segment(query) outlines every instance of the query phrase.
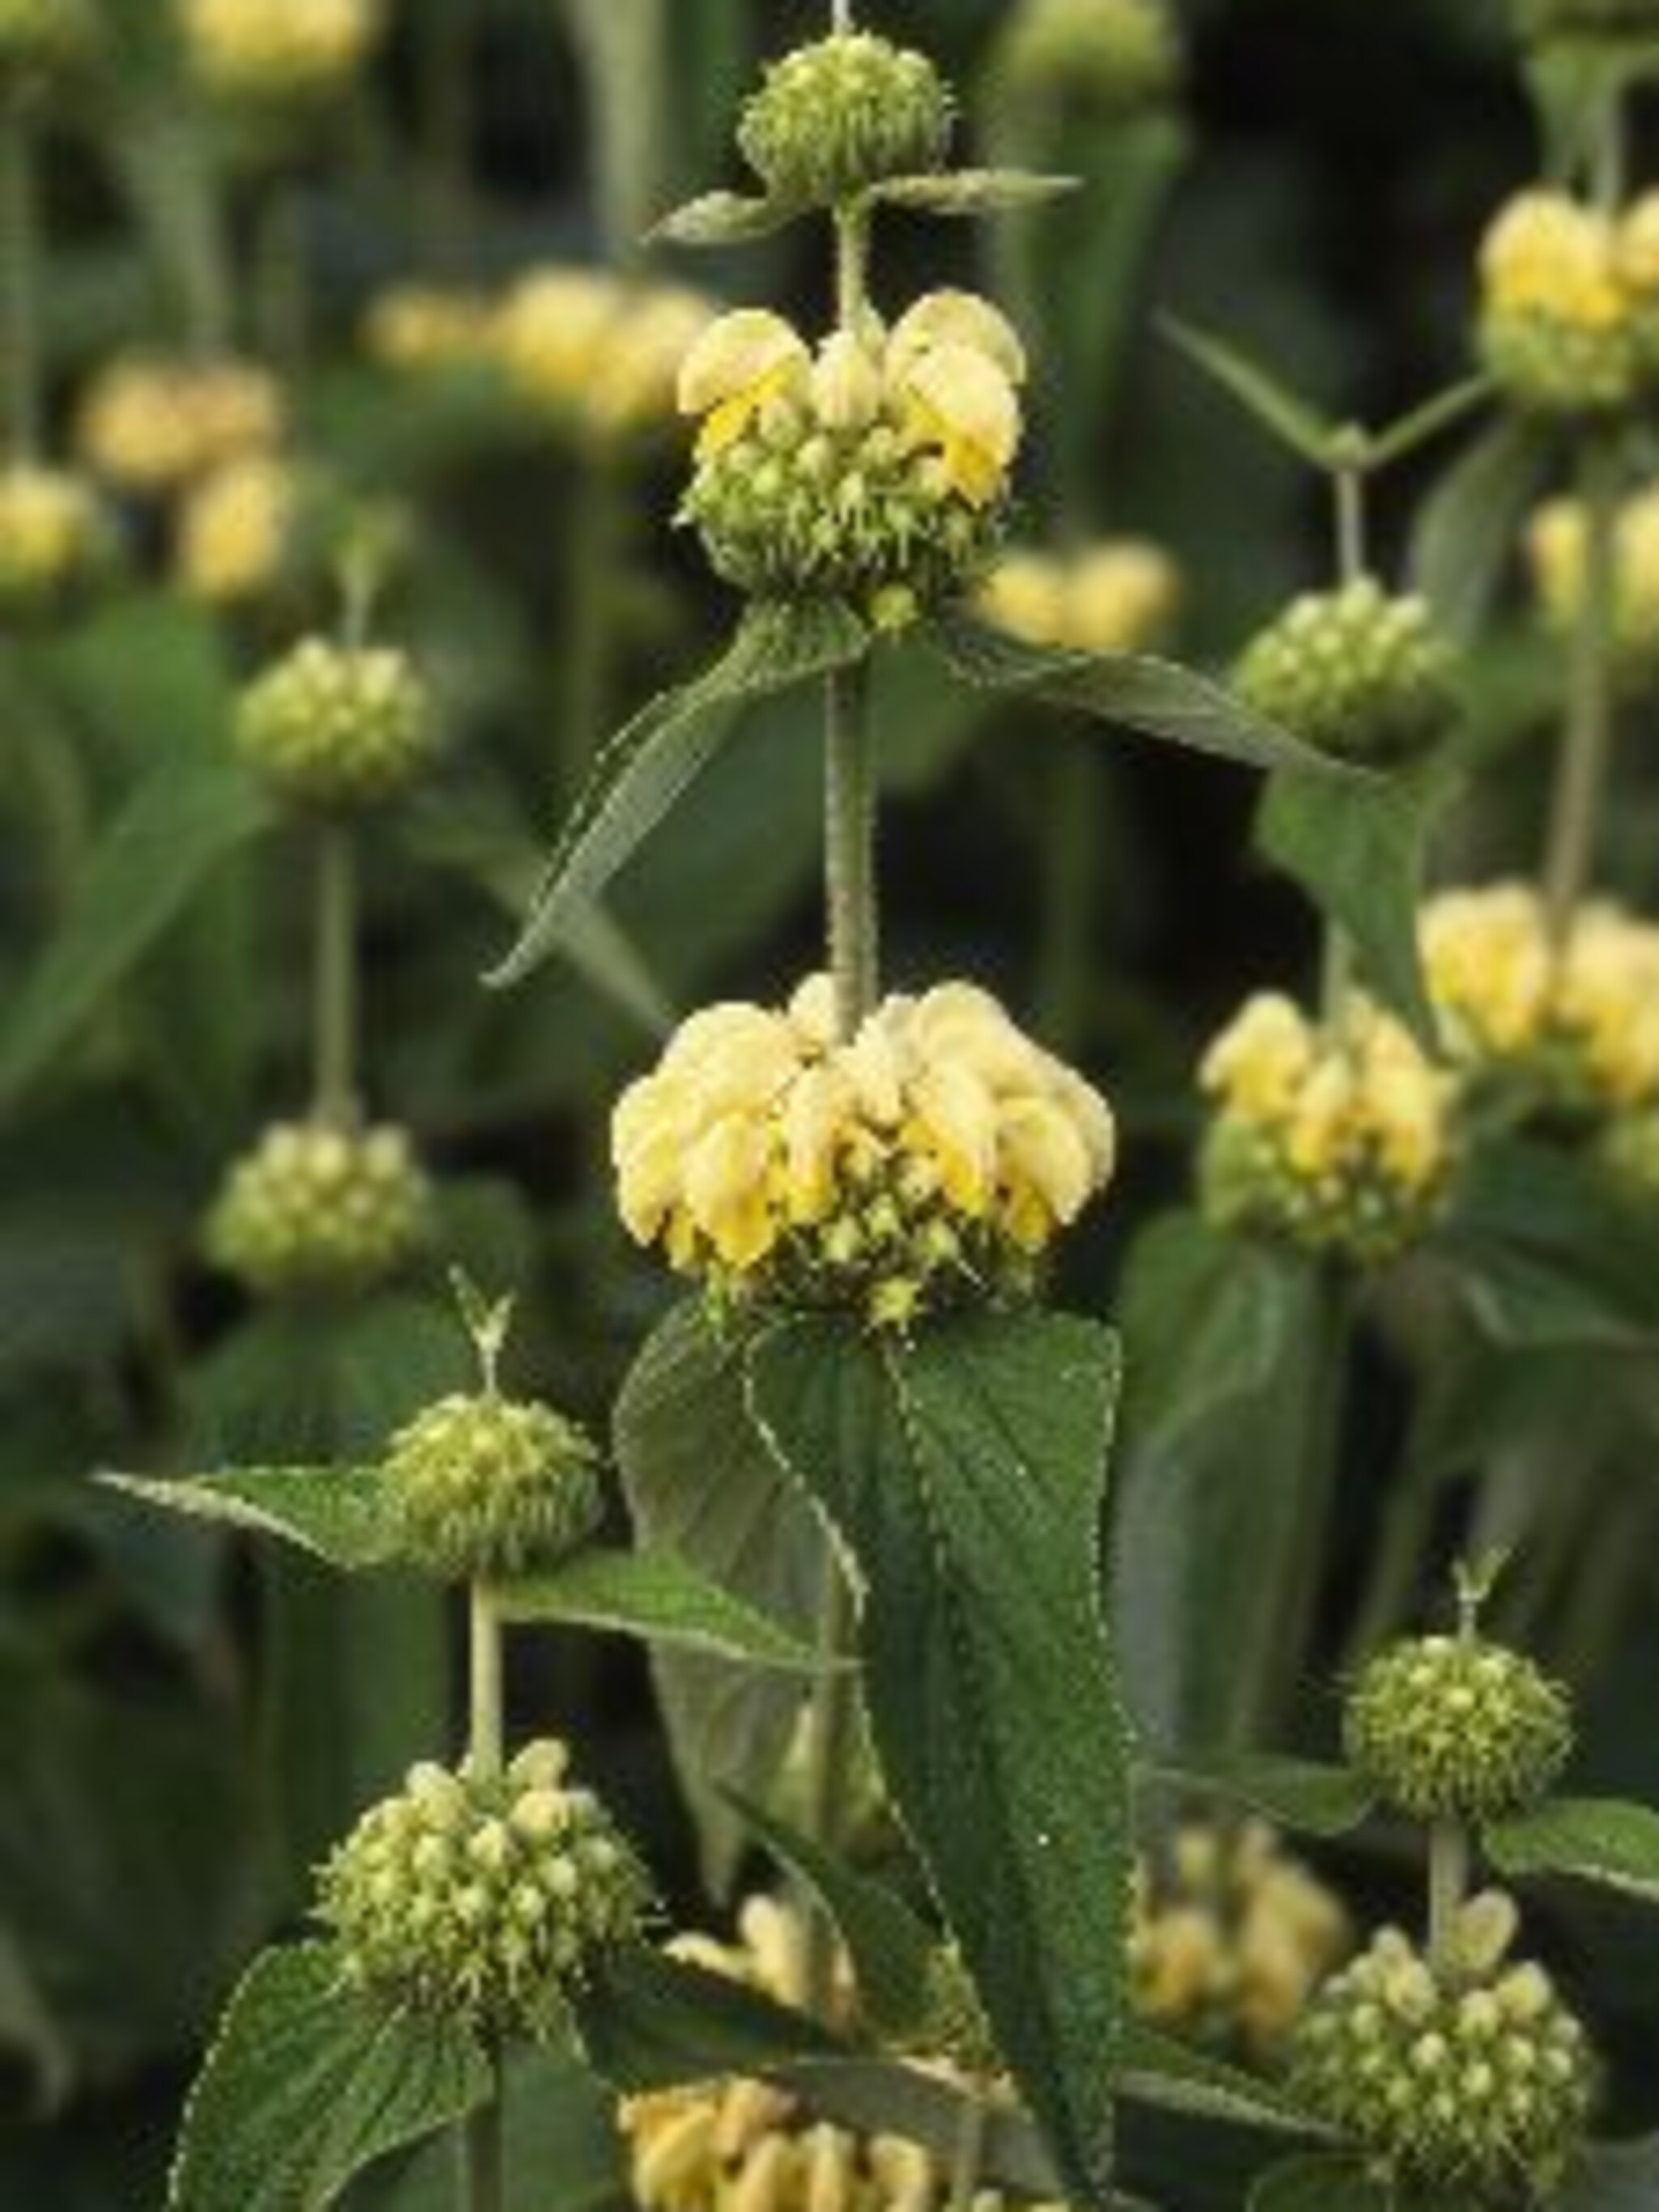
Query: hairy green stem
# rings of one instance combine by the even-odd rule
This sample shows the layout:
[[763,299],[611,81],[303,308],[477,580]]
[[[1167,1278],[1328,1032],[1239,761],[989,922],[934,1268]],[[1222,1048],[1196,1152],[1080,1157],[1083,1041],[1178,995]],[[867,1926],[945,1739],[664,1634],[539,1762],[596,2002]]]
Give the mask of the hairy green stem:
[[837,35],[849,35],[855,27],[854,18],[854,0],[831,0],[831,21],[833,32]]
[[[504,1757],[503,1638],[501,1619],[491,1592],[484,1584],[474,1583],[469,1591],[469,1765],[473,1781],[492,1782],[501,1775]],[[466,2120],[463,2139],[462,2212],[505,2212],[504,2078],[502,2046],[498,2037],[489,2046],[492,2092],[485,2103]]]
[[1471,1866],[1471,1848],[1468,1830],[1462,1821],[1448,1820],[1435,1822],[1429,1834],[1429,1948],[1431,1966],[1437,1978],[1455,1979],[1461,1969],[1459,1919],[1468,1893]]
[[604,255],[610,266],[627,273],[638,264],[660,196],[667,129],[668,21],[665,0],[568,0],[582,58],[596,141],[596,189]]
[[33,131],[21,98],[13,98],[0,111],[0,261],[3,264],[3,301],[0,304],[0,362],[5,380],[3,429],[6,451],[14,459],[31,460],[40,449],[42,410],[38,297],[39,216]]
[[830,968],[834,983],[837,1031],[848,1042],[876,1003],[878,993],[879,940],[876,885],[877,781],[866,671],[861,667],[834,672],[825,679],[825,877]]
[[1558,948],[1566,942],[1575,912],[1592,882],[1606,805],[1614,735],[1613,612],[1617,586],[1618,454],[1607,442],[1598,439],[1584,452],[1581,469],[1581,491],[1585,522],[1585,556],[1580,607],[1573,644],[1567,717],[1549,823],[1543,886],[1548,930]]
[[314,1109],[320,1119],[347,1124],[356,1117],[358,990],[356,936],[356,856],[351,830],[331,819],[319,823],[316,834],[315,966],[313,988],[314,1054]]

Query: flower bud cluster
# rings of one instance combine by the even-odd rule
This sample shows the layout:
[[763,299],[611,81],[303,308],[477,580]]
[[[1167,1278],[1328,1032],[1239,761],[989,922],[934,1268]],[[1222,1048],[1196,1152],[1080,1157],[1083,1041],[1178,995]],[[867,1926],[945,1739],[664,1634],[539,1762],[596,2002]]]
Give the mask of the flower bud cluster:
[[0,468],[0,620],[21,625],[56,617],[81,601],[114,564],[118,542],[112,520],[94,490],[80,477],[62,471],[19,462]]
[[886,179],[939,170],[949,148],[955,106],[950,90],[928,58],[868,33],[839,34],[789,52],[769,69],[763,86],[744,107],[737,134],[741,152],[772,196],[801,207],[842,204]]
[[186,494],[178,514],[173,565],[178,583],[187,596],[210,606],[232,610],[265,599],[282,582],[295,562],[307,511],[307,488],[300,471],[288,459],[276,453],[256,453],[221,465]]
[[1584,2137],[1595,2101],[1597,2070],[1585,2033],[1540,1967],[1526,1963],[1455,1978],[1437,1975],[1401,1933],[1389,1929],[1323,1991],[1299,2029],[1293,2052],[1291,2092],[1326,2123],[1363,2148],[1396,2186],[1455,2191],[1458,2203],[1503,2206],[1548,2199]]
[[[1615,526],[1611,615],[1615,678],[1625,694],[1650,696],[1659,685],[1659,485],[1642,490],[1620,504]],[[1527,547],[1534,595],[1546,627],[1563,640],[1575,633],[1582,611],[1587,565],[1588,529],[1583,502],[1565,496],[1547,502],[1534,514],[1528,532]]]
[[639,1243],[662,1245],[672,1266],[736,1300],[861,1311],[873,1325],[898,1327],[944,1305],[1021,1292],[1030,1286],[1036,1261],[1110,1178],[1114,1126],[1104,1101],[1079,1077],[1030,1042],[989,994],[960,982],[884,1001],[848,1042],[836,1039],[830,985],[822,977],[802,988],[784,1013],[746,1005],[723,1005],[693,1017],[677,1032],[656,1072],[631,1086],[617,1108],[612,1136],[623,1220]]
[[378,0],[179,0],[180,28],[188,67],[197,82],[213,97],[260,112],[307,110],[336,98],[359,77],[381,27]]
[[1167,0],[1017,0],[997,54],[998,85],[1008,96],[1045,112],[1060,113],[1069,110],[1120,123],[1168,108],[1179,99],[1182,88],[1183,58],[1179,27]]
[[338,646],[313,636],[252,681],[239,702],[234,737],[240,754],[274,791],[290,802],[325,809],[353,809],[380,804],[397,795],[431,764],[437,749],[435,718],[429,692],[406,655],[393,648]]
[[1487,366],[1516,404],[1530,412],[1576,417],[1624,413],[1650,397],[1659,379],[1659,196],[1647,195],[1622,216],[1604,213],[1559,191],[1537,190],[1516,197],[1501,211],[1482,245],[1481,345]]
[[1250,1820],[1235,1826],[1194,1823],[1177,1829],[1157,1863],[1143,1862],[1138,1871],[1131,1960],[1134,2007],[1144,2019],[1172,2033],[1262,2063],[1278,2057],[1320,1983],[1352,1949],[1352,1925],[1340,1901],[1265,1823]]
[[1299,597],[1249,646],[1235,673],[1235,687],[1243,701],[1317,750],[1361,763],[1394,764],[1419,757],[1443,736],[1455,712],[1452,651],[1437,631],[1428,604],[1418,595],[1394,597],[1367,576],[1333,592]]
[[714,322],[685,360],[678,382],[681,411],[702,419],[696,473],[680,517],[697,528],[716,572],[755,598],[840,599],[884,627],[896,627],[969,589],[979,578],[1006,531],[1011,471],[1024,432],[1018,391],[1027,368],[1018,336],[994,307],[971,293],[938,292],[918,301],[891,330],[839,331],[813,352],[787,321],[766,311],[744,310]]
[[1352,1764],[1374,1784],[1391,1808],[1425,1824],[1445,1819],[1481,1823],[1532,1809],[1547,1796],[1567,1761],[1572,1745],[1572,1709],[1565,1694],[1524,1656],[1467,1633],[1404,1641],[1384,1651],[1364,1669],[1349,1698],[1345,1717],[1346,1745]]
[[1412,1248],[1431,1226],[1449,1196],[1457,1158],[1455,1081],[1431,1061],[1402,1024],[1364,999],[1355,998],[1335,1023],[1321,1028],[1280,994],[1255,996],[1208,1052],[1200,1080],[1217,1107],[1204,1147],[1201,1170],[1205,1210],[1218,1226],[1255,1234],[1360,1267],[1382,1265]]
[[580,1547],[594,1532],[603,1511],[596,1448],[580,1429],[542,1403],[514,1401],[488,1390],[479,1395],[450,1395],[422,1411],[391,1440],[385,1460],[409,1557],[434,1573],[454,1580],[494,1582],[550,1568]]
[[206,1224],[207,1249],[214,1263],[258,1296],[361,1291],[398,1273],[427,1243],[431,1231],[432,1194],[405,1133],[387,1126],[356,1129],[301,1122],[275,1124],[231,1172]]
[[77,447],[88,467],[118,492],[149,500],[167,497],[223,465],[277,446],[286,428],[286,410],[280,387],[266,371],[229,357],[208,359],[133,354],[118,359],[98,377],[82,399],[77,422]]
[[1182,591],[1182,574],[1171,556],[1159,546],[1139,538],[1105,539],[1065,556],[1018,546],[998,559],[981,586],[977,607],[985,618],[1008,635],[1035,646],[1104,654],[1148,652],[1166,643],[1179,617]]
[[494,1780],[428,1764],[412,1769],[403,1792],[372,1809],[322,1869],[317,1915],[337,1943],[349,1981],[411,2011],[467,2021],[483,2033],[539,2037],[559,2028],[568,1997],[581,1987],[599,1959],[636,1937],[651,1903],[650,1884],[635,1852],[592,1792],[569,1784],[566,1747],[546,1740],[526,1746]]
[[1443,894],[1425,907],[1420,932],[1427,982],[1451,1050],[1474,1084],[1558,1122],[1593,1126],[1659,1103],[1659,927],[1637,920],[1612,902],[1596,901],[1579,909],[1562,945],[1553,944],[1541,898],[1527,884],[1511,884]]
[[568,435],[609,447],[665,430],[675,418],[678,382],[684,362],[714,319],[715,308],[706,297],[688,287],[627,281],[595,269],[544,266],[521,276],[491,314],[483,335],[487,351],[518,399]]

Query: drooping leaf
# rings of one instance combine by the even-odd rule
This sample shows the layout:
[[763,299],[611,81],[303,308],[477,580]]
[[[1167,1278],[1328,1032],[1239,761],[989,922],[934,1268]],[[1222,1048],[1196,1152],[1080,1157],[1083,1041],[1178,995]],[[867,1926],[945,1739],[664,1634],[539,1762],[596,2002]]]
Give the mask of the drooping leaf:
[[963,681],[1012,697],[1027,698],[1257,769],[1297,769],[1346,781],[1359,779],[1252,711],[1216,684],[1173,663],[1133,654],[1099,654],[1030,645],[996,632],[963,612],[943,616],[927,634],[950,668]]
[[712,1582],[672,1551],[661,1548],[630,1551],[594,1548],[580,1553],[556,1570],[503,1585],[499,1594],[501,1613],[508,1621],[567,1624],[635,1636],[647,1642],[773,1670],[812,1674],[822,1668],[815,1648],[768,1616]]
[[11,1105],[50,1068],[168,927],[214,867],[265,830],[274,817],[270,804],[234,763],[189,757],[165,763],[149,775],[112,821],[88,860],[62,923],[0,1024],[0,1109]]
[[1068,176],[1044,174],[1015,168],[983,168],[892,178],[878,181],[870,191],[871,200],[915,213],[939,217],[976,217],[1036,207],[1077,190],[1079,179]]
[[1076,2196],[1099,2204],[1111,2193],[1113,2078],[1121,2046],[1129,1843],[1127,1743],[1097,1589],[1099,1522],[1117,1383],[1115,1341],[1093,1325],[1061,1316],[981,1316],[937,1326],[908,1349],[882,1349],[850,1326],[814,1320],[785,1325],[757,1340],[750,1355],[751,1405],[773,1448],[830,1517],[857,1562],[864,1588],[860,1637],[872,1726],[886,1778],[975,1980],[998,2043]]
[[521,980],[561,941],[573,915],[590,921],[592,903],[726,742],[746,705],[851,665],[867,652],[869,633],[850,611],[833,605],[777,605],[751,606],[726,654],[696,681],[652,701],[609,744],[563,830],[534,896],[520,940],[489,980],[502,987]]
[[1121,2087],[1125,2097],[1170,2112],[1283,2134],[1316,2137],[1328,2132],[1298,2108],[1281,2088],[1135,2022],[1128,2030]]
[[344,1987],[338,1960],[328,1945],[309,1944],[263,1953],[236,1990],[187,2106],[168,2198],[168,2212],[322,2212],[359,2172],[386,2154],[457,2122],[489,2094],[489,2069],[471,2038],[440,2020],[390,2009]]
[[1419,941],[1419,913],[1429,837],[1453,791],[1443,775],[1419,774],[1340,784],[1304,775],[1273,777],[1258,817],[1257,838],[1264,856],[1297,882],[1328,920],[1343,929],[1355,947],[1364,981],[1425,1042],[1433,1042],[1434,1019],[1424,981]]
[[1360,1777],[1346,1768],[1271,1754],[1223,1751],[1215,1753],[1180,1753],[1160,1758],[1146,1773],[1146,1781],[1155,1787],[1244,1806],[1288,1832],[1334,1839],[1349,1834],[1371,1814],[1376,1795]]
[[[670,1314],[642,1350],[618,1398],[615,1423],[616,1457],[641,1542],[674,1552],[705,1576],[801,1638],[812,1634],[824,1572],[825,1542],[815,1518],[754,1431],[747,1415],[740,1361],[721,1340],[699,1301],[690,1301]],[[718,1792],[724,1784],[760,1800],[769,1791],[793,1735],[804,1694],[799,1680],[659,1645],[651,1656],[675,1764],[699,1822],[708,1877],[717,1892],[728,1885],[743,1847],[743,1825]]]
[[108,1490],[164,1511],[223,1526],[272,1535],[337,1568],[352,1571],[383,1565],[398,1559],[401,1545],[394,1495],[380,1466],[236,1468],[200,1476],[162,1480],[110,1473],[100,1478]]
[[1491,1825],[1484,1839],[1495,1867],[1511,1878],[1557,1875],[1619,1892],[1659,1904],[1659,1811],[1616,1800],[1553,1800],[1534,1812]]
[[1163,317],[1163,327],[1179,349],[1269,432],[1313,467],[1328,468],[1338,428],[1268,370],[1233,343],[1175,317]]
[[694,247],[718,247],[753,242],[775,234],[800,217],[804,210],[797,202],[781,198],[750,196],[720,190],[694,198],[672,210],[654,226],[649,236],[653,242]]
[[1273,2168],[1257,2180],[1249,2195],[1248,2212],[1402,2212],[1391,2188],[1368,2177],[1361,2160],[1338,2155],[1316,2155],[1297,2159]]
[[1482,629],[1528,511],[1539,495],[1549,465],[1553,446],[1549,431],[1533,418],[1507,416],[1487,430],[1452,464],[1420,512],[1412,550],[1411,568],[1413,585],[1430,601],[1441,627],[1455,640],[1466,643]]
[[624,2094],[666,2088],[730,2075],[769,2073],[793,2061],[832,2056],[842,2048],[836,2038],[811,2016],[774,2002],[732,1978],[642,1947],[634,1947],[600,1962],[572,2006],[576,2030],[590,2063],[601,2077]]

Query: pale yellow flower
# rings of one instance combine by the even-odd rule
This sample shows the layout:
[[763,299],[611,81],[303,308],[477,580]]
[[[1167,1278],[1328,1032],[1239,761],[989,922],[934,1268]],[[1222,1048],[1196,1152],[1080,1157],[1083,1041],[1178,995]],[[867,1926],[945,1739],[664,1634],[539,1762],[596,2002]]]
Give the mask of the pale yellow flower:
[[211,605],[236,605],[258,596],[277,581],[290,555],[301,508],[301,488],[293,465],[275,455],[257,453],[226,463],[191,491],[179,515],[176,562],[179,584],[189,595]]
[[180,0],[181,26],[191,69],[211,88],[236,96],[295,97],[331,91],[353,76],[362,66],[379,31],[380,10],[370,0]]
[[229,358],[195,359],[136,355],[118,358],[104,371],[84,396],[77,423],[78,448],[94,471],[123,490],[151,496],[169,493],[231,461],[279,444],[286,427],[286,407],[280,387],[264,370]]
[[1498,315],[1536,315],[1589,331],[1613,329],[1626,318],[1631,303],[1620,274],[1618,239],[1609,219],[1559,193],[1539,191],[1519,195],[1507,204],[1489,230],[1482,248],[1481,264],[1488,309]]
[[890,372],[902,381],[922,356],[939,349],[961,347],[992,361],[1009,384],[1018,387],[1028,378],[1028,359],[1018,331],[1001,312],[978,295],[961,290],[941,290],[922,296],[902,316],[888,338],[887,358]]
[[938,447],[947,486],[975,507],[987,506],[1000,495],[1020,447],[1024,426],[1017,390],[1006,373],[991,356],[967,344],[952,343],[929,347],[896,374],[896,386],[905,403],[912,436],[923,447]]
[[795,329],[782,318],[766,310],[744,309],[721,316],[707,329],[684,358],[678,376],[678,399],[681,414],[705,418],[698,446],[699,458],[711,458],[736,442],[768,402],[805,387],[811,365],[811,353]]
[[1015,549],[997,562],[978,594],[978,609],[994,626],[1029,644],[1057,647],[1067,644],[1070,611],[1067,571],[1059,558],[1029,549]]
[[819,350],[811,374],[811,407],[817,421],[830,430],[858,432],[870,428],[881,410],[884,392],[882,368],[862,341],[847,331],[833,333]]

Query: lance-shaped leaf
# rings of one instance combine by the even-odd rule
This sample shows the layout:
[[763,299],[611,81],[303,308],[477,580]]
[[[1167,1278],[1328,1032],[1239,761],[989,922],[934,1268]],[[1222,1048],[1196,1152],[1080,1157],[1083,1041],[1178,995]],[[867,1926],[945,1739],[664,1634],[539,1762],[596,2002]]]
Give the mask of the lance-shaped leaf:
[[721,191],[702,195],[675,208],[658,222],[649,234],[650,241],[692,247],[716,247],[746,244],[774,235],[806,212],[799,203],[785,198],[740,194]]
[[1550,430],[1532,418],[1508,416],[1497,422],[1453,463],[1421,511],[1410,557],[1413,585],[1430,602],[1442,627],[1459,641],[1467,641],[1480,629],[1517,541],[1521,523],[1543,486],[1554,447]]
[[1375,1805],[1375,1792],[1352,1770],[1282,1756],[1223,1750],[1212,1753],[1179,1753],[1160,1759],[1142,1771],[1146,1784],[1180,1794],[1207,1796],[1246,1808],[1288,1832],[1329,1839],[1348,1835],[1369,1817]]
[[983,2002],[1000,2051],[1046,2136],[1072,2196],[1098,2206],[1111,2194],[1113,2087],[1121,2047],[1130,1843],[1128,1744],[1098,1592],[1099,1525],[1119,1371],[1115,1340],[1083,1321],[1030,1314],[973,1316],[936,1326],[908,1347],[877,1345],[853,1325],[818,1319],[789,1323],[757,1340],[750,1353],[751,1402],[761,1429],[841,1534],[864,1583],[859,1634],[872,1732],[888,1781]]
[[1619,1801],[1562,1799],[1549,1802],[1533,1813],[1492,1824],[1485,1832],[1486,1847],[1496,1868],[1512,1879],[1552,1875],[1576,1880],[1659,1905],[1659,1811]]
[[158,1480],[111,1473],[100,1478],[106,1488],[150,1507],[229,1528],[274,1536],[336,1567],[352,1571],[386,1565],[398,1559],[402,1547],[395,1495],[381,1468],[376,1466],[234,1468],[193,1478]]
[[576,917],[586,918],[592,903],[726,744],[746,705],[857,662],[868,651],[868,633],[851,611],[835,605],[765,603],[750,608],[725,656],[696,681],[653,700],[610,743],[558,841],[516,946],[488,980],[501,987],[520,981],[563,939]]
[[1121,2087],[1126,2098],[1170,2112],[1276,2133],[1316,2138],[1329,2132],[1300,2109],[1285,2092],[1272,2084],[1163,2035],[1139,2022],[1128,2028]]
[[1237,345],[1178,319],[1167,316],[1162,319],[1162,327],[1176,347],[1274,437],[1316,468],[1328,468],[1340,428]]
[[823,1665],[813,1646],[764,1613],[712,1582],[671,1550],[632,1551],[596,1547],[580,1553],[553,1571],[508,1583],[497,1592],[501,1614],[511,1622],[570,1625],[630,1635],[646,1641],[787,1673],[817,1674]]
[[1265,795],[1256,827],[1263,855],[1292,878],[1352,943],[1368,986],[1426,1042],[1434,1040],[1434,1018],[1425,986],[1419,942],[1419,909],[1429,836],[1455,787],[1438,771],[1343,783],[1300,775],[1273,777]]
[[642,1947],[629,1947],[599,1962],[573,2003],[573,2020],[592,2069],[622,2094],[636,2094],[683,2086],[725,2075],[768,2074],[792,2062],[833,2057],[844,2050],[837,2039],[811,2016],[782,2005],[727,1976]]
[[489,2069],[472,2039],[444,2021],[388,2008],[346,1987],[332,1948],[313,1944],[264,1953],[240,1984],[187,2106],[168,2197],[168,2212],[317,2212],[335,2203],[352,2178],[378,2158],[459,2120],[489,2094]]
[[1150,737],[1260,769],[1298,769],[1352,784],[1366,781],[1356,771],[1317,753],[1207,679],[1178,665],[1151,657],[1068,651],[1030,645],[1000,634],[960,611],[943,616],[927,634],[951,670],[966,683],[1097,719]]
[[1077,190],[1079,179],[1068,176],[1047,174],[1016,168],[985,168],[929,174],[909,175],[881,180],[870,188],[868,198],[873,202],[924,215],[943,217],[971,217],[1008,213],[1043,204]]

